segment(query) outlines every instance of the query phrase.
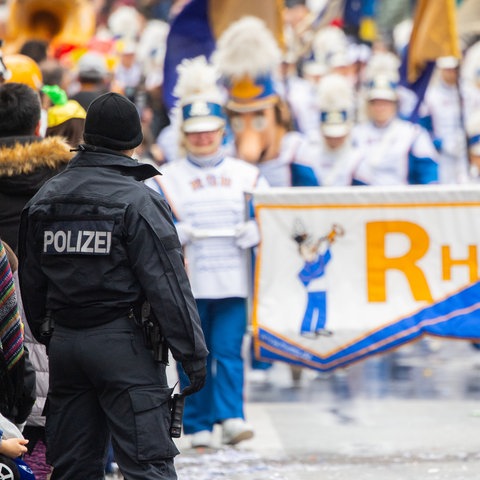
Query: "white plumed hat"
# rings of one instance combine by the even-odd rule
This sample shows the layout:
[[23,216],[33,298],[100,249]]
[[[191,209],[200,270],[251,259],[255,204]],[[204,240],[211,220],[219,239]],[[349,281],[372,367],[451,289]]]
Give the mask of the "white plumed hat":
[[367,100],[381,100],[398,101],[398,76],[387,72],[374,75],[366,84],[366,96]]
[[281,51],[273,34],[268,28],[264,21],[254,16],[245,16],[230,25],[218,39],[216,49],[212,56],[212,61],[218,69],[227,85],[230,97],[226,107],[234,111],[255,111],[274,104],[279,100],[273,84],[273,74],[280,64],[282,58]]
[[333,67],[345,66],[353,63],[351,47],[345,34],[339,27],[329,25],[323,27],[314,33],[312,40],[312,51],[313,59],[304,63],[303,69],[303,73],[308,76],[322,76],[330,72]]
[[375,52],[370,58],[366,65],[364,72],[364,79],[367,83],[375,77],[379,75],[386,75],[397,82],[399,81],[399,74],[400,60],[398,56],[391,52]]
[[117,38],[124,38],[135,39],[139,34],[142,27],[140,15],[136,8],[131,6],[123,5],[113,11],[108,18],[107,22],[108,28],[113,36]]
[[213,65],[209,64],[204,56],[200,56],[192,59],[184,59],[177,68],[178,78],[173,94],[178,98],[177,105],[178,114],[181,118],[182,130],[187,133],[193,132],[212,131],[216,130],[225,126],[226,121],[223,111],[224,96],[218,84],[218,73]]
[[154,19],[148,21],[142,32],[138,43],[137,54],[137,58],[143,68],[144,73],[146,77],[144,82],[148,90],[163,83],[163,69],[166,50],[166,42],[170,27],[168,23],[161,20]]
[[345,135],[351,130],[354,111],[355,97],[353,87],[343,75],[332,73],[322,78],[318,84],[316,92],[316,104],[320,114],[320,126],[324,135],[331,137],[340,137]]

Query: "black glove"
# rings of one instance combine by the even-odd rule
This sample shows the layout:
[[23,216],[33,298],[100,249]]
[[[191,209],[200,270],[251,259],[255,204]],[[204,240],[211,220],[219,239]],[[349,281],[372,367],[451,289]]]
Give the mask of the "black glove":
[[188,362],[186,365],[185,363],[182,365],[190,381],[190,385],[184,388],[181,395],[187,396],[197,392],[202,389],[205,383],[207,373],[206,366],[204,366],[199,369],[195,370],[190,370]]

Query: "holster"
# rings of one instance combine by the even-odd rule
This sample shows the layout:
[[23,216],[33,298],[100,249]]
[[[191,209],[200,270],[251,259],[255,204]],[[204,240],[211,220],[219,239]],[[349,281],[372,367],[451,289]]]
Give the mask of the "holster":
[[49,310],[47,310],[43,323],[40,326],[40,335],[42,338],[42,343],[46,344],[47,346],[53,334],[55,323],[52,316],[52,312]]
[[151,310],[149,302],[145,301],[142,305],[141,312],[141,320],[144,342],[145,346],[153,351],[154,360],[167,365],[169,364],[168,357],[168,346],[164,337],[161,331],[160,324],[154,316]]

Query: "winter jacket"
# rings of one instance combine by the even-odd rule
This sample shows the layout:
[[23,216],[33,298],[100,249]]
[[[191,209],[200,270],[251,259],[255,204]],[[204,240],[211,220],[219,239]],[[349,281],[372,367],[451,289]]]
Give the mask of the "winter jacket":
[[26,204],[46,181],[61,171],[66,166],[73,155],[70,151],[70,146],[60,137],[51,137],[45,138],[26,136],[18,137],[0,137],[0,206],[0,237],[16,251],[18,231],[21,211]]
[[26,317],[35,338],[43,343],[45,339],[40,333],[46,314],[50,313],[55,323],[72,328],[86,328],[106,323],[122,316],[147,299],[175,359],[183,363],[188,362],[194,371],[204,365],[207,352],[196,306],[184,266],[182,252],[169,206],[162,197],[143,184],[142,180],[159,173],[153,166],[140,164],[131,158],[110,150],[85,145],[64,171],[45,184],[25,208],[22,214],[19,239],[19,275]]

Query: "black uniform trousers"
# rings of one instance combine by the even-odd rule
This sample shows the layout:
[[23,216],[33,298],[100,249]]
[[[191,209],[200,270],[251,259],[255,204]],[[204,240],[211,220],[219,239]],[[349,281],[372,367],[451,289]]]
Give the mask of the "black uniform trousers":
[[54,466],[51,480],[92,480],[103,479],[110,432],[116,461],[125,480],[172,480],[177,478],[173,460],[178,451],[169,435],[170,417],[169,402],[172,390],[168,387],[164,365],[154,361],[151,351],[145,348],[141,330],[132,319],[125,316],[104,325],[83,329],[71,329],[56,324],[49,348],[50,381],[46,415],[47,460]]

